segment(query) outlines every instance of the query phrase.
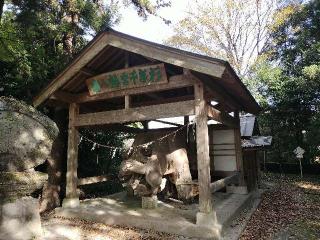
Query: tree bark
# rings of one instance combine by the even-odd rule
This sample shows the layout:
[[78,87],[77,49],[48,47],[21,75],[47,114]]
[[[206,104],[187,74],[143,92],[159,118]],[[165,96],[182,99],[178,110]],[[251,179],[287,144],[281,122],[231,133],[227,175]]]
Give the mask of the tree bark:
[[47,168],[48,178],[48,182],[44,186],[42,193],[42,197],[40,203],[40,212],[43,212],[52,210],[60,205],[61,201],[60,197],[61,193],[61,188],[63,168],[63,164],[66,159],[66,124],[67,114],[65,110],[61,110],[55,109],[54,116],[53,118],[59,128],[59,134],[57,138],[53,144],[50,157],[47,162],[48,164]]
[[3,12],[4,2],[4,0],[0,0],[0,24],[1,22]]
[[76,34],[78,26],[79,20],[79,12],[77,8],[76,4],[74,0],[64,0],[62,4],[65,13],[64,20],[66,22],[70,25],[71,28],[67,30],[64,34],[63,39],[63,47],[66,53],[71,57],[73,56],[74,52],[74,47],[76,44]]
[[[164,139],[160,142],[156,142],[149,150],[143,150],[137,151],[126,160],[121,163],[119,176],[122,180],[127,182],[127,186],[129,190],[130,195],[147,196],[155,195],[163,190],[164,186],[162,186],[166,177],[167,176],[176,187],[179,199],[188,200],[195,196],[193,189],[192,180],[187,153],[185,146],[186,132],[181,131],[172,136]],[[135,139],[133,146],[157,139],[168,133],[167,131],[154,133],[150,132],[146,133],[138,134]]]

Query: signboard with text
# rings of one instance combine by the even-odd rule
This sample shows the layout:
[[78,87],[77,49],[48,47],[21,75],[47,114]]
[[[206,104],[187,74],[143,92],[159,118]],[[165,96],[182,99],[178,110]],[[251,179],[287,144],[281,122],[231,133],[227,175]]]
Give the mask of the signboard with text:
[[121,90],[157,84],[167,83],[168,82],[165,70],[164,64],[158,64],[154,65],[142,66],[137,66],[106,73],[95,76],[90,78],[85,81],[89,90],[90,95],[95,95],[97,94]]

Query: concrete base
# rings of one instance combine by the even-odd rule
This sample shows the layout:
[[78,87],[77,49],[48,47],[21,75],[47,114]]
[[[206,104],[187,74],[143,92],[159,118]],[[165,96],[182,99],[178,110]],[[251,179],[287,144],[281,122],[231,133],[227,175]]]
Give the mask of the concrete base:
[[226,188],[226,192],[228,193],[239,194],[248,194],[248,191],[247,186],[227,186]]
[[198,212],[196,215],[196,224],[200,226],[212,226],[216,224],[217,222],[216,212],[212,213],[207,214],[207,213]]
[[80,203],[80,202],[79,198],[64,198],[63,202],[62,203],[62,207],[65,208],[74,208],[79,207]]
[[198,204],[185,205],[176,201],[169,201],[163,202],[158,200],[156,209],[141,209],[141,199],[135,198],[128,198],[126,192],[122,192],[109,196],[106,198],[90,199],[82,201],[79,207],[71,208],[60,208],[56,209],[55,214],[62,217],[83,219],[90,221],[99,222],[110,225],[117,225],[129,227],[136,227],[144,229],[152,229],[158,231],[190,237],[210,239],[220,239],[225,226],[230,223],[234,216],[246,206],[251,198],[251,194],[243,195],[223,193],[217,192],[212,195],[212,199],[215,212],[215,215],[198,213]]

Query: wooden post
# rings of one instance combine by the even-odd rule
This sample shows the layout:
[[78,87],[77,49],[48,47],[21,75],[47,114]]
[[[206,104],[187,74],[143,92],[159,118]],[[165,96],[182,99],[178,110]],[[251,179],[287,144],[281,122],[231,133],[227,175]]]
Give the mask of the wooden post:
[[189,116],[184,116],[184,125],[188,124],[189,122]]
[[130,95],[125,95],[125,109],[129,109],[130,107]]
[[263,153],[263,157],[264,169],[263,170],[265,174],[266,172],[266,150],[264,150]]
[[198,177],[199,189],[199,209],[201,213],[205,213],[207,214],[212,212],[212,206],[210,186],[211,181],[210,170],[209,142],[208,130],[207,121],[207,104],[204,98],[204,89],[202,83],[199,83],[194,86],[195,97],[196,129],[197,158]]
[[242,149],[241,142],[241,136],[240,123],[239,112],[237,111],[234,112],[234,117],[237,121],[238,122],[237,125],[238,125],[234,130],[234,139],[235,143],[236,159],[237,171],[241,172],[240,173],[239,178],[239,185],[241,186],[245,185],[244,178],[243,159]]
[[69,106],[69,120],[68,139],[67,162],[66,186],[66,197],[63,202],[63,207],[75,207],[79,205],[79,197],[77,191],[77,186],[78,180],[77,176],[78,158],[78,152],[79,134],[77,129],[74,124],[76,120],[76,118],[79,113],[79,106],[75,103],[71,103]]
[[143,121],[140,123],[142,123],[144,130],[148,130],[149,129],[148,124],[149,121]]

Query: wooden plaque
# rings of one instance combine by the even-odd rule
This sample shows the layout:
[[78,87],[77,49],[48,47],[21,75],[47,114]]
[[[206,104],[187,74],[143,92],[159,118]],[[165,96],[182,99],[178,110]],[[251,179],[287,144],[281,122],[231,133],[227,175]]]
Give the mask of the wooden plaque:
[[137,66],[110,72],[101,74],[90,78],[86,80],[86,84],[89,90],[90,95],[94,95],[102,93],[110,92],[120,90],[140,87],[143,86],[159,84],[166,83],[168,82],[165,69],[164,64],[157,64],[155,65],[141,66]]

